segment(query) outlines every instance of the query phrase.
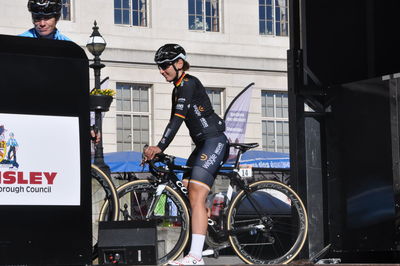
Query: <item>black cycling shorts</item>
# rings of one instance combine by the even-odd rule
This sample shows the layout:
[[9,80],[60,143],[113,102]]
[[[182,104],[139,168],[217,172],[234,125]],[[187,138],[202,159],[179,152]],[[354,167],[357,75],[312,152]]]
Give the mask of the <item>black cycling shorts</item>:
[[226,158],[227,153],[229,150],[228,145],[228,141],[224,133],[222,135],[215,137],[207,139],[198,144],[194,150],[189,157],[186,164],[187,165],[192,167],[192,171],[187,175],[184,176],[183,181],[187,182],[194,183],[205,186],[206,188],[211,189],[218,171],[224,162]]

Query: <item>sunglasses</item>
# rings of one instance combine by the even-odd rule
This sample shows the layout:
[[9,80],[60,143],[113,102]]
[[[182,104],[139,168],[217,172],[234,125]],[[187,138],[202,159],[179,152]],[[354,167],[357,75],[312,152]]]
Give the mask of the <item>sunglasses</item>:
[[170,67],[173,63],[171,62],[163,62],[165,63],[158,64],[158,68],[164,70],[165,70]]
[[55,17],[54,15],[32,15],[32,18],[35,22],[43,20],[48,20]]

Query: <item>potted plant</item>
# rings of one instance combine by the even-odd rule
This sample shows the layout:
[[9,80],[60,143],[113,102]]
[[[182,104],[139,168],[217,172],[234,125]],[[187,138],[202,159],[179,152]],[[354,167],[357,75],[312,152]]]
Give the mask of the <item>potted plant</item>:
[[97,111],[106,112],[108,111],[113,99],[113,97],[116,93],[114,90],[110,89],[93,89],[90,93],[90,110],[93,111]]

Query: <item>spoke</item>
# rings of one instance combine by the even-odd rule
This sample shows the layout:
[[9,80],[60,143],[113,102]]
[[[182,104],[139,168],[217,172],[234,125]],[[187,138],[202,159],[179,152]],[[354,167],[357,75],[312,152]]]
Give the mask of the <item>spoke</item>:
[[247,243],[245,244],[241,243],[240,245],[244,247],[249,246],[255,246],[268,245],[272,245],[272,243],[268,242],[262,243],[262,242],[260,243]]
[[135,191],[133,192],[138,206],[138,208],[140,212],[141,217],[143,218],[144,216],[142,211],[141,208],[139,200],[137,196],[137,192]]

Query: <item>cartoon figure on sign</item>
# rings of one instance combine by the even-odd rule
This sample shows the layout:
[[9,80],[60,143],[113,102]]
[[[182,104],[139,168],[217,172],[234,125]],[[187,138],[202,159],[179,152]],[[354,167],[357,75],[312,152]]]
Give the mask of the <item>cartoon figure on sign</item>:
[[0,125],[0,163],[3,160],[6,155],[7,147],[5,140],[5,135],[4,137],[5,130],[4,125]]
[[9,152],[8,150],[7,158],[10,164],[12,164],[11,168],[12,167],[14,167],[18,168],[17,158],[16,156],[16,152],[18,148],[18,143],[14,136],[14,132],[10,132],[9,137],[10,137],[7,142],[7,147],[9,147]]

